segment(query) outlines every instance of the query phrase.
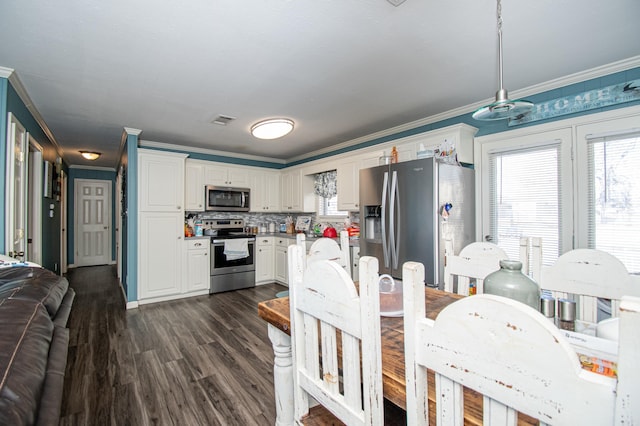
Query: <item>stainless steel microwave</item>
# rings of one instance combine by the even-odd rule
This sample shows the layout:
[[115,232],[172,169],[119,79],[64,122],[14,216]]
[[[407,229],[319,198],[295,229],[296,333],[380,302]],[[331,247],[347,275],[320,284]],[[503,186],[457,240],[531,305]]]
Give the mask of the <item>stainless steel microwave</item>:
[[246,188],[234,188],[208,185],[205,188],[205,201],[206,211],[221,211],[244,212],[248,212],[250,208],[250,189]]

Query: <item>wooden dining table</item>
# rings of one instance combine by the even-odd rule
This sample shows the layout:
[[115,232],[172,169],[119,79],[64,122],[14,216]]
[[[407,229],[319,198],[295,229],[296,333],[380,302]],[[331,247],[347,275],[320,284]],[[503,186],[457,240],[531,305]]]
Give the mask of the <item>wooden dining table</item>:
[[[276,425],[294,425],[293,400],[293,373],[290,332],[290,309],[288,296],[258,303],[258,315],[268,323],[268,333],[274,349],[274,380],[276,403]],[[404,342],[404,325],[402,317],[381,317],[381,337],[383,388],[384,398],[401,408],[406,410],[406,392]],[[426,287],[425,296],[426,316],[433,320],[448,305],[465,296]],[[474,425],[482,425],[482,396],[465,387],[464,391],[465,417],[465,424]],[[429,382],[430,418],[435,412],[435,382],[431,373],[428,378]],[[519,413],[518,424],[538,424],[535,420]]]
[[[290,327],[290,309],[288,296],[261,302],[258,306],[258,315],[268,323],[268,333],[274,349],[274,381],[276,396],[276,425],[286,425],[293,424],[293,374],[291,354]],[[404,356],[404,326],[402,317],[381,317],[381,336],[383,387],[384,397],[401,408],[406,409],[406,390]],[[426,310],[429,318],[434,319],[443,308],[462,297],[455,294],[427,288],[425,295]]]

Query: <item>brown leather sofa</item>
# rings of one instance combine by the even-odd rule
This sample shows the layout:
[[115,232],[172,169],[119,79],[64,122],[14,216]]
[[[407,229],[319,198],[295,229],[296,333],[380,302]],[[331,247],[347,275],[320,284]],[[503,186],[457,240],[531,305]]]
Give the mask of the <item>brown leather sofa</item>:
[[0,269],[0,425],[58,425],[59,421],[69,338],[69,331],[66,327],[75,293],[70,287],[67,280],[43,268],[28,266],[18,266]]

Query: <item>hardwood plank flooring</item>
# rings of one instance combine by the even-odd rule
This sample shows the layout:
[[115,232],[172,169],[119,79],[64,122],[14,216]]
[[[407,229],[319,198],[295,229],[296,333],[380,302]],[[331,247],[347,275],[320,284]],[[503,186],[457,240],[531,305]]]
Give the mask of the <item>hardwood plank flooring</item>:
[[267,425],[275,423],[275,410],[273,382],[273,354],[265,322],[257,316],[257,303],[272,298],[286,287],[274,283],[249,289],[141,306],[136,309],[126,311],[113,266],[73,268],[66,276],[77,294],[69,320],[70,340],[60,425]]

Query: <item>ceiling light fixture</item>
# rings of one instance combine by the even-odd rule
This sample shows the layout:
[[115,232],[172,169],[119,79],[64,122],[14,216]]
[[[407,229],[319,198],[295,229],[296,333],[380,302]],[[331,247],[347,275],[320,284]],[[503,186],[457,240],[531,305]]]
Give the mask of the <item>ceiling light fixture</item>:
[[270,119],[258,122],[251,127],[251,134],[255,137],[261,139],[276,139],[284,136],[291,132],[294,127],[294,123],[291,119],[279,118],[277,119]]
[[87,159],[92,161],[97,159],[100,157],[101,153],[97,152],[85,151],[80,151],[81,154],[83,158]]
[[474,119],[483,121],[498,120],[521,116],[529,112],[533,107],[533,103],[525,100],[509,100],[507,90],[503,88],[503,65],[502,42],[502,21],[501,0],[497,0],[497,24],[498,42],[499,76],[499,89],[496,93],[495,102],[480,108],[472,114]]

